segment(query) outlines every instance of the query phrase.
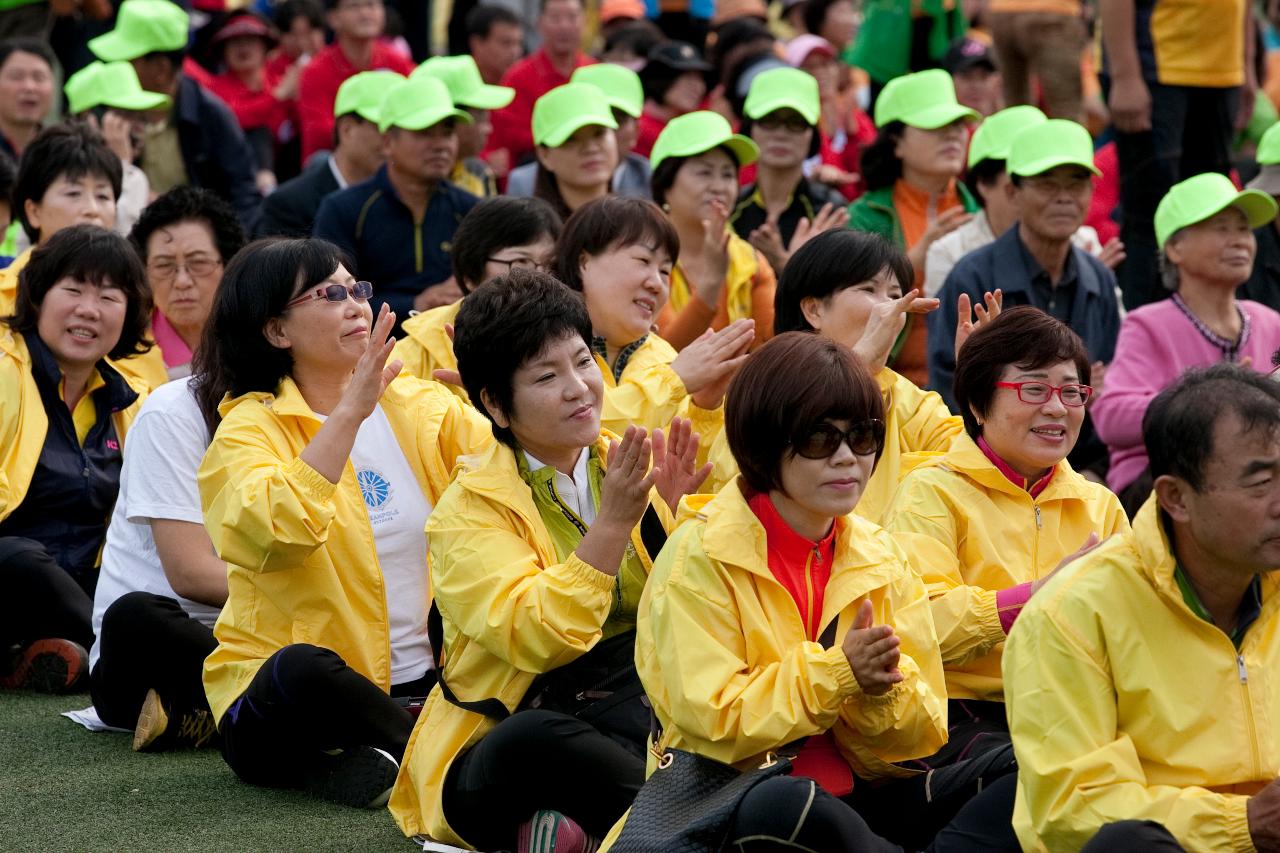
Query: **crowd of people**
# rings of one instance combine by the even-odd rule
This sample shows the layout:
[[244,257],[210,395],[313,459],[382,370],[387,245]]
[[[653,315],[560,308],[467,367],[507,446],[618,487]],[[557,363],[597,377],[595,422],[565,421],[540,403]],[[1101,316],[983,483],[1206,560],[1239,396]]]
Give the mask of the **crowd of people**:
[[89,694],[85,727],[132,732],[132,750],[215,749],[244,784],[305,791],[336,806],[385,809],[408,838],[481,851],[1280,851],[1280,411],[1280,73],[1268,80],[1280,24],[1242,0],[987,0],[983,2],[463,0],[437,4],[372,0],[6,0],[0,15],[0,689]]

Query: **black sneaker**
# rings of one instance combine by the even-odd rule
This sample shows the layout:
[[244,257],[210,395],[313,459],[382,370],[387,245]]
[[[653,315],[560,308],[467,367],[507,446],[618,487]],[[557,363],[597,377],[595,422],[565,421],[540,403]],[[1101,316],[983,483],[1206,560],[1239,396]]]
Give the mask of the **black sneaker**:
[[361,746],[338,751],[325,757],[323,764],[306,780],[304,787],[308,792],[326,801],[361,808],[381,808],[387,804],[399,770],[399,762],[389,753],[371,746]]
[[204,709],[175,711],[164,702],[155,690],[151,688],[145,697],[135,729],[132,745],[133,751],[154,752],[180,748],[198,748],[214,744],[217,732],[211,711]]
[[0,687],[8,689],[21,689],[47,693],[71,693],[83,688],[88,672],[88,654],[82,646],[70,640],[54,638],[36,641],[19,650],[8,675],[0,676]]

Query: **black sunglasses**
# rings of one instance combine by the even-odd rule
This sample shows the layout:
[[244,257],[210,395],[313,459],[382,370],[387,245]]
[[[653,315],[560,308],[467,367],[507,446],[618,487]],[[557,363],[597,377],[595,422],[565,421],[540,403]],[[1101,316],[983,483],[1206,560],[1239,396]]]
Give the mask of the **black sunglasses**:
[[882,450],[885,437],[885,426],[882,420],[869,419],[854,424],[845,432],[831,424],[825,423],[816,425],[791,445],[797,455],[810,459],[825,459],[835,455],[842,442],[847,443],[855,455],[876,455]]

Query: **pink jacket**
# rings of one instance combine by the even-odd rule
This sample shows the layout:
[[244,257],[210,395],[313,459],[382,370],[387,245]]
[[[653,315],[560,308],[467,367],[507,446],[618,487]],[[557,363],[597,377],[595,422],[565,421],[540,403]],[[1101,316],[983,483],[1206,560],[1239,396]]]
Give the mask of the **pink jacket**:
[[[1148,461],[1142,438],[1142,418],[1153,397],[1189,368],[1209,365],[1224,360],[1223,351],[1207,340],[1172,300],[1167,299],[1131,311],[1121,322],[1114,358],[1107,371],[1103,391],[1090,410],[1097,433],[1109,446],[1111,457],[1108,485],[1115,493],[1131,484],[1146,468]],[[1237,355],[1237,361],[1250,356],[1254,370],[1269,371],[1271,355],[1280,345],[1280,313],[1262,304],[1240,299],[1239,305],[1249,320],[1250,333]]]

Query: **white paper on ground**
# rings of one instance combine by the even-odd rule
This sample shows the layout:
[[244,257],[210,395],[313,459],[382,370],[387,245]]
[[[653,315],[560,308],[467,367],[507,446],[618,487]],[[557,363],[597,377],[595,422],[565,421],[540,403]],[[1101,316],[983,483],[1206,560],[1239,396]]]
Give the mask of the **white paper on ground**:
[[91,732],[128,732],[132,730],[106,725],[99,717],[93,705],[83,709],[63,712],[62,716],[69,718]]

